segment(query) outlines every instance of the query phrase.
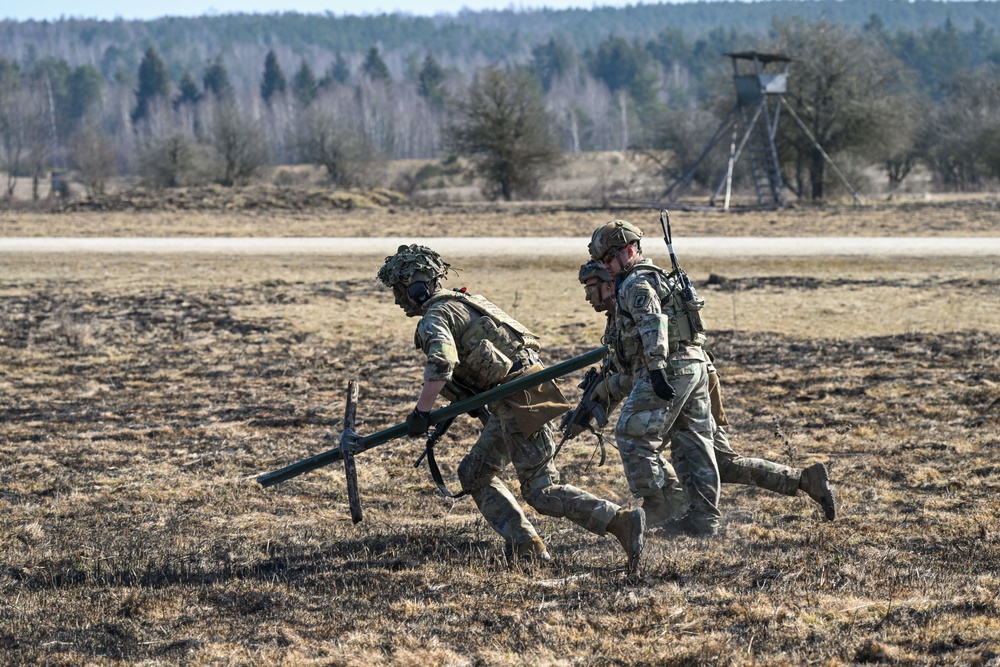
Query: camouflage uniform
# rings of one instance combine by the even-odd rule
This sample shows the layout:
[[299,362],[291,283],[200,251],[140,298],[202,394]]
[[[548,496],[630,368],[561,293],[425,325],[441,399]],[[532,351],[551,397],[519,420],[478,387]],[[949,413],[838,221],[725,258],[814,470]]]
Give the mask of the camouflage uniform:
[[[766,460],[740,456],[730,445],[725,428],[728,423],[722,403],[720,384],[712,355],[706,351],[708,362],[708,384],[712,417],[713,447],[721,483],[750,485],[793,497],[801,489],[823,506],[827,519],[835,519],[836,507],[825,466],[817,463],[805,470],[782,465]],[[615,327],[615,305],[613,290],[609,289],[612,279],[603,262],[592,260],[580,268],[579,279],[587,288],[587,300],[597,312],[607,312],[608,320],[602,340],[613,352],[602,383],[595,392],[593,399],[602,406],[605,415],[609,415],[623,398],[631,393],[633,385],[632,378],[620,359],[628,354],[618,344]],[[647,518],[655,526],[666,517],[677,517],[687,505],[682,488],[670,463],[663,462],[664,481],[662,502],[657,495],[644,497],[644,508],[649,500],[651,513]],[[685,304],[672,299],[666,301],[671,321],[685,308]],[[704,327],[699,315],[696,322],[689,321],[698,331],[691,341],[698,345],[704,340]],[[679,327],[672,333],[668,325],[668,337],[683,338],[682,333],[691,338],[691,328]],[[692,291],[690,296],[696,300],[687,305],[700,309],[700,301]],[[607,247],[606,228],[598,243]],[[603,415],[599,419],[600,425],[604,426]]]
[[[632,392],[634,383],[630,368],[625,365],[618,351],[614,313],[610,312],[607,316],[606,328],[602,341],[611,351],[610,372],[606,375],[596,398],[604,403],[606,407],[605,414],[610,416],[614,409]],[[668,461],[660,457],[663,479],[662,492],[670,507],[670,514],[678,518],[683,515],[687,508],[686,494],[673,465]]]
[[709,361],[709,389],[714,427],[713,442],[721,483],[738,484],[754,486],[785,495],[794,496],[799,489],[802,470],[779,464],[763,459],[744,457],[735,452],[729,443],[725,427],[729,425],[722,403],[718,374],[713,362]]
[[[797,495],[802,470],[761,459],[745,457],[737,453],[730,444],[725,427],[729,425],[722,403],[718,374],[714,363],[710,360],[708,365],[709,391],[713,424],[713,445],[719,473],[720,483],[748,485],[790,496]],[[606,405],[606,414],[610,414],[621,401],[630,394],[633,385],[631,375],[623,371],[617,356],[613,354],[611,371],[606,377],[597,397]],[[665,495],[677,509],[680,504],[685,504],[683,489],[674,470],[668,462],[664,462]],[[614,317],[609,313],[603,341],[614,351]]]
[[[633,389],[623,405],[615,433],[630,489],[638,498],[659,494],[669,479],[662,453],[665,438],[669,435],[672,462],[688,494],[688,519],[702,532],[713,533],[717,530],[720,514],[718,507],[720,480],[712,443],[713,426],[708,387],[707,356],[699,341],[670,340],[671,317],[676,319],[677,313],[664,313],[660,304],[671,292],[663,277],[663,271],[647,260],[641,260],[616,281],[616,339],[623,362],[631,366]],[[676,395],[668,403],[655,395],[649,374],[662,368],[665,372]]]
[[[553,462],[554,447],[551,427],[547,422],[533,433],[523,433],[516,418],[516,405],[506,400],[490,405],[491,414],[479,438],[459,466],[459,477],[463,490],[470,494],[488,523],[511,547],[537,539],[537,533],[499,474],[509,463],[513,463],[524,499],[542,515],[567,518],[593,533],[603,535],[620,507],[573,486],[559,484],[559,474]],[[415,344],[427,354],[424,382],[439,380],[458,382],[478,393],[500,383],[495,379],[487,380],[480,370],[482,363],[471,359],[480,340],[473,330],[488,309],[496,313],[500,326],[516,344],[514,365],[526,368],[537,364],[538,341],[529,332],[487,300],[453,291],[438,290],[424,306],[424,311],[415,333]]]

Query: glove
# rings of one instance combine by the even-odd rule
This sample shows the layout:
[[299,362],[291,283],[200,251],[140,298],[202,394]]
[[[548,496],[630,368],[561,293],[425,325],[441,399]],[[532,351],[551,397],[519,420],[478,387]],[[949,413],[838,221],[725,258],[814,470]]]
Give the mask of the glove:
[[430,411],[425,412],[415,408],[407,417],[405,421],[407,434],[412,437],[416,437],[426,434],[430,426],[429,419]]
[[567,438],[572,439],[589,429],[589,425],[592,420],[592,414],[584,408],[577,416],[577,421],[568,427]]
[[650,370],[650,378],[653,390],[657,397],[665,401],[670,401],[675,397],[676,393],[668,381],[666,373],[663,369]]
[[594,391],[591,398],[595,404],[601,406],[607,413],[607,409],[610,404],[610,399],[608,393],[608,384],[612,381],[610,378],[600,382]]

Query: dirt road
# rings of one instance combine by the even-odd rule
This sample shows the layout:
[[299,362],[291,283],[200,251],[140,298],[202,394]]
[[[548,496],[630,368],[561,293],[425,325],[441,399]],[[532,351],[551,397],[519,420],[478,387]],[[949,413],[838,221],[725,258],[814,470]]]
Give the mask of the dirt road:
[[[262,255],[289,254],[386,256],[393,253],[400,244],[421,243],[451,257],[489,256],[556,257],[579,257],[585,253],[589,237],[556,238],[410,237],[341,238],[333,237],[303,238],[193,238],[97,238],[9,237],[0,240],[0,253],[50,253],[249,254]],[[885,237],[686,237],[675,237],[675,247],[686,257],[747,257],[860,256],[918,257],[927,256],[1000,256],[1000,237],[929,237],[907,238]],[[660,239],[652,239],[652,255],[662,254]]]

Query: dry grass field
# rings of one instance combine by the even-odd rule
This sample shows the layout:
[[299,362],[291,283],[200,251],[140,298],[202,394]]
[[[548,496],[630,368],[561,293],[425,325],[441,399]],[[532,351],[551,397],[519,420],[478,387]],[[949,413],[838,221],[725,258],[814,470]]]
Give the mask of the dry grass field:
[[[151,191],[111,195],[102,199],[69,204],[72,214],[27,208],[16,210],[0,208],[0,237],[97,237],[198,237],[203,236],[278,237],[453,236],[589,236],[598,221],[621,217],[656,227],[655,209],[641,202],[609,209],[582,196],[559,202],[510,203],[454,202],[416,208],[408,205],[405,197],[385,191],[363,193],[261,186],[242,190],[213,187],[159,193]],[[782,237],[851,236],[995,236],[1000,234],[1000,196],[993,193],[972,196],[938,195],[874,201],[861,209],[848,203],[823,206],[801,204],[777,211],[675,211],[678,236]],[[706,203],[703,198],[687,202],[692,206]]]
[[[359,432],[370,433],[400,421],[412,407],[423,365],[411,342],[412,326],[373,279],[380,257],[4,254],[0,242],[0,665],[802,665],[807,664],[1000,665],[1000,258],[694,260],[685,264],[704,296],[737,450],[797,466],[826,461],[838,495],[841,516],[830,524],[811,500],[727,485],[723,490],[724,531],[714,540],[650,538],[640,575],[627,577],[617,543],[528,510],[556,560],[549,566],[527,570],[504,564],[501,542],[479,517],[471,500],[440,497],[424,467],[413,469],[421,442],[396,440],[357,457],[366,520],[351,524],[341,467],[326,467],[267,490],[254,477],[335,446],[348,379],[360,380]],[[380,209],[322,213],[0,213],[0,236],[229,235],[582,235],[614,215],[656,224],[650,211],[566,210],[541,205]],[[990,200],[738,214],[676,213],[675,234],[682,235],[1000,235],[1000,208]],[[479,258],[448,284],[487,294],[542,335],[545,361],[559,362],[596,346],[604,319],[585,308],[574,262]],[[558,460],[564,479],[626,505],[632,503],[614,450],[603,468],[592,464],[595,442],[583,436],[567,445]],[[456,464],[475,435],[473,421],[461,418],[438,449],[440,462],[453,487]],[[575,397],[575,376],[562,384]]]

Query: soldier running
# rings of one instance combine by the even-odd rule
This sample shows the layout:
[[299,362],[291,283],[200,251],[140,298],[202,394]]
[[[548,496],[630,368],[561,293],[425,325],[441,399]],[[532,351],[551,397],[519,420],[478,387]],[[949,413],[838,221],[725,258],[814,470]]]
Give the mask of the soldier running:
[[[668,533],[707,536],[716,534],[719,524],[719,472],[713,449],[707,358],[702,346],[705,339],[698,313],[704,301],[680,304],[680,295],[667,273],[643,257],[640,242],[644,232],[625,220],[614,220],[594,230],[589,247],[591,258],[601,262],[615,282],[616,303],[615,322],[616,351],[625,367],[630,369],[633,385],[614,430],[628,485],[649,515]],[[686,493],[687,507],[683,517],[669,521],[672,490],[663,449],[669,440],[672,463]]]
[[[614,534],[626,552],[628,571],[636,571],[642,551],[645,516],[641,508],[628,510],[571,485],[562,485],[553,459],[554,445],[549,421],[569,407],[553,382],[546,382],[520,400],[508,398],[490,405],[490,414],[476,443],[459,464],[459,479],[463,491],[470,494],[488,524],[505,539],[505,551],[511,563],[520,559],[550,561],[546,546],[499,475],[508,464],[513,463],[525,501],[544,516],[565,517],[597,535]],[[480,393],[519,376],[541,370],[538,337],[484,297],[440,287],[450,267],[437,253],[421,245],[400,246],[378,271],[378,280],[392,289],[396,302],[408,317],[419,317],[414,339],[416,347],[427,355],[423,384],[414,409],[406,419],[407,433],[415,437],[428,433],[429,416],[438,394],[453,401],[472,393]]]
[[[708,357],[708,379],[712,418],[714,422],[713,445],[721,483],[754,486],[784,495],[795,496],[801,490],[821,506],[827,520],[835,520],[836,507],[825,464],[817,463],[803,469],[783,465],[766,460],[740,456],[730,445],[725,427],[729,425],[723,405],[718,375],[711,353],[706,350]],[[602,264],[593,260],[580,267],[579,278],[585,289],[586,298],[596,312],[606,312],[607,320],[603,341],[611,350],[615,360],[614,321],[615,304],[614,293],[614,282]],[[595,393],[595,397],[605,408],[605,415],[609,415],[632,388],[632,378],[620,365],[616,365],[613,373],[608,376]],[[647,527],[654,528],[675,515],[686,504],[683,493],[672,467],[664,463],[666,508],[662,517],[647,511]]]

